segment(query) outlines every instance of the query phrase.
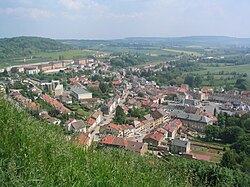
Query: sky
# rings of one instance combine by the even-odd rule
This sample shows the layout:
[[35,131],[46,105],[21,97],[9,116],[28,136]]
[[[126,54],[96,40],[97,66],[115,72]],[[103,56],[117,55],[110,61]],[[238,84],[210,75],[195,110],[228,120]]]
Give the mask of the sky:
[[206,36],[210,35],[217,36],[229,36],[245,38],[250,36],[250,0],[0,0],[0,38],[18,36],[39,36],[57,39],[114,39],[130,37],[168,37],[191,36]]

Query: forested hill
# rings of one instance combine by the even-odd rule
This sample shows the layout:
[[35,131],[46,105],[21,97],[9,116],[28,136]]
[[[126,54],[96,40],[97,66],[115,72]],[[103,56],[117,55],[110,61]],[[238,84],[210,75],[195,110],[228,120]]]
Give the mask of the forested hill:
[[21,36],[23,37],[5,38],[0,39],[0,58],[4,58],[25,57],[30,56],[32,55],[39,52],[47,52],[58,51],[67,50],[71,48],[69,45],[66,45],[58,41],[51,39],[47,38],[35,37],[27,37]]
[[249,177],[239,171],[235,171],[213,164],[205,162],[189,160],[178,158],[170,158],[167,160],[159,159],[156,157],[148,155],[142,157],[132,153],[114,149],[104,149],[93,147],[85,151],[81,148],[67,141],[60,127],[51,125],[47,125],[30,117],[24,112],[18,111],[0,97],[0,186],[58,186],[62,187],[75,186],[110,186],[153,186],[151,187],[171,186],[175,187],[190,186],[250,186],[250,181]]

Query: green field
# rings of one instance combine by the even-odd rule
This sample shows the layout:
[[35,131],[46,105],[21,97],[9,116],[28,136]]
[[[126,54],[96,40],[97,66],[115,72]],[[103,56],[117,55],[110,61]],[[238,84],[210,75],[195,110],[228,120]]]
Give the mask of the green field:
[[[212,74],[217,74],[212,76],[214,76],[214,85],[216,86],[220,86],[224,84],[224,80],[220,80],[221,77],[225,78],[231,77],[232,79],[233,75],[226,75],[226,73],[230,73],[235,72],[242,74],[246,73],[247,75],[248,76],[243,78],[249,83],[250,83],[250,64],[240,65],[236,65],[232,66],[224,65],[222,64],[217,67],[210,67],[205,64],[202,64],[202,67],[206,69],[204,70],[203,70],[191,72],[192,73],[202,75],[200,76],[205,77],[207,76],[207,72],[209,72]],[[235,82],[237,78],[234,79],[228,80],[227,79],[227,83],[231,84],[235,84]],[[202,85],[205,86],[209,86],[210,83],[207,81],[203,81]],[[219,75],[219,72],[222,72],[220,71],[224,71],[224,75]]]

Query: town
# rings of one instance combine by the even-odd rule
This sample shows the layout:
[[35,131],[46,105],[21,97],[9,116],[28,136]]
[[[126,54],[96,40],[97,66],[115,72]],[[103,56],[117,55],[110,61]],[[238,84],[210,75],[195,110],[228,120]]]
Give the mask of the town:
[[122,68],[114,70],[110,62],[114,57],[110,54],[101,53],[93,58],[84,58],[69,60],[62,60],[29,65],[12,66],[1,70],[1,83],[0,88],[1,92],[6,93],[6,98],[17,103],[19,108],[27,111],[33,116],[48,124],[58,126],[64,130],[68,140],[72,141],[87,148],[93,145],[122,149],[140,154],[140,155],[151,154],[164,158],[174,156],[219,163],[226,148],[202,141],[208,136],[206,132],[209,126],[217,127],[220,122],[221,114],[225,114],[229,116],[242,116],[250,112],[250,91],[226,91],[222,88],[216,91],[210,87],[192,88],[187,84],[159,86],[155,81],[148,80],[139,72],[148,71],[158,72],[165,68],[173,67],[168,62],[155,65],[147,65]]

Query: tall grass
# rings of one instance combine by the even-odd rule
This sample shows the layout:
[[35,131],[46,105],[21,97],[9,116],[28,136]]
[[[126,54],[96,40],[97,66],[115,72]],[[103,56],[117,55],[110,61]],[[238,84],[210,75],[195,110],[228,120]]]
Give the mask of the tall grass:
[[45,124],[35,120],[24,112],[18,111],[0,98],[0,186],[46,186],[50,187],[55,186],[65,187],[74,186],[105,186],[109,187],[116,186],[176,186],[250,186],[249,177],[237,172],[222,168],[216,165],[203,162],[174,158],[166,161],[147,155],[144,158],[135,154],[119,150],[107,149],[97,149],[91,148],[85,151],[80,147],[66,141],[62,131],[59,127]]

